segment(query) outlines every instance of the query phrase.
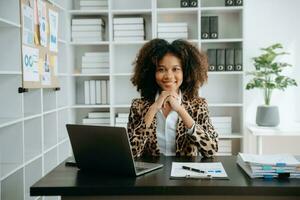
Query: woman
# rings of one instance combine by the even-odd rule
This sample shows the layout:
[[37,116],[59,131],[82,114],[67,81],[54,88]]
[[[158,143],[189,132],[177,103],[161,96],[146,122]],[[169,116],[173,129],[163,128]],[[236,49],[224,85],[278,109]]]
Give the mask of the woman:
[[197,156],[199,151],[205,157],[212,157],[218,149],[218,136],[214,129],[209,118],[207,103],[205,99],[198,97],[198,90],[207,79],[207,60],[205,55],[199,52],[197,48],[183,40],[175,40],[171,44],[162,39],[153,39],[147,43],[140,49],[135,62],[134,74],[131,80],[133,84],[141,94],[141,98],[133,100],[130,110],[128,126],[128,133],[134,157],[139,157],[145,155],[157,156],[161,153],[168,155]]

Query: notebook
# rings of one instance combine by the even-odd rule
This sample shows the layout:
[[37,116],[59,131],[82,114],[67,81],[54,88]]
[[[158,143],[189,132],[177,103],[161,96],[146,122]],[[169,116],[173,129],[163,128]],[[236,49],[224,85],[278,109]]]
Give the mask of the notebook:
[[119,176],[138,176],[163,167],[163,165],[157,163],[135,162],[133,158],[127,133],[124,127],[97,126],[89,125],[66,124],[77,167],[81,170],[86,171],[96,171],[100,173]]

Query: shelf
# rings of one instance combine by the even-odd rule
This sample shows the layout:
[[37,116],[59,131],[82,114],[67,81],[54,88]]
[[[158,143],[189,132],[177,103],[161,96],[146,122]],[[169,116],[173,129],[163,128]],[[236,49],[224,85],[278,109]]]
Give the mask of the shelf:
[[68,12],[72,15],[106,15],[108,14],[108,10],[104,9],[105,10],[71,10]]
[[203,39],[202,38],[201,43],[226,43],[239,42],[243,42],[243,39],[241,38],[232,38],[230,39]]
[[110,74],[109,73],[97,74],[76,74],[78,73],[70,75],[73,77],[83,77],[98,76],[109,76]]
[[100,42],[70,42],[70,45],[109,45],[109,41],[102,41]]
[[243,107],[243,104],[241,103],[208,103],[208,106],[211,107]]
[[219,7],[204,7],[200,8],[200,9],[202,13],[211,12],[219,12],[217,13],[224,12],[241,12],[243,11],[243,7],[241,6],[221,6]]
[[0,128],[2,128],[18,123],[23,121],[23,117],[19,117],[21,118],[0,118]]
[[242,71],[210,71],[209,70],[208,75],[242,75],[245,73]]
[[151,9],[128,9],[124,10],[122,9],[117,9],[119,10],[114,10],[110,11],[113,13],[111,14],[120,15],[127,15],[125,14],[129,15],[128,14],[132,15],[145,14],[150,14],[152,13]]
[[233,133],[229,135],[223,135],[219,134],[218,137],[219,135],[219,139],[242,139],[243,137],[244,136],[238,133]]
[[71,108],[108,108],[111,106],[109,105],[90,105],[79,104],[71,106]]
[[3,27],[9,27],[20,28],[21,26],[21,25],[11,21],[5,19],[0,17],[0,28]]
[[131,76],[134,74],[132,73],[116,73],[112,74],[112,76]]
[[198,12],[198,8],[196,7],[192,7],[188,8],[157,8],[157,13],[160,14],[173,14],[178,13],[180,14],[185,13],[189,14],[193,13],[197,13]]
[[0,75],[22,75],[22,72],[20,71],[0,71]]
[[146,44],[144,43],[148,42],[148,40],[145,40],[141,41],[113,41],[112,44],[115,45],[121,45],[136,44]]

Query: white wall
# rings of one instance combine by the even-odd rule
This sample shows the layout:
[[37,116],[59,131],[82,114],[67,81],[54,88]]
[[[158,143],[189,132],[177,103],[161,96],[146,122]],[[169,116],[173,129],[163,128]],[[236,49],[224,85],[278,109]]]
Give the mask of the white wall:
[[[281,122],[282,125],[295,121],[300,121],[300,105],[296,103],[300,101],[300,25],[298,20],[300,17],[300,0],[245,0],[244,7],[244,67],[246,72],[254,69],[251,58],[259,55],[260,53],[259,48],[268,46],[275,43],[279,42],[284,46],[284,50],[291,53],[282,60],[293,65],[294,66],[284,73],[294,79],[298,82],[299,87],[290,87],[284,92],[278,91],[274,91],[272,96],[271,103],[279,106]],[[245,91],[245,116],[246,124],[255,122],[256,109],[257,105],[263,104],[263,92],[257,89]],[[245,151],[247,148],[247,141],[245,141]],[[251,77],[246,77],[246,84],[250,78]]]

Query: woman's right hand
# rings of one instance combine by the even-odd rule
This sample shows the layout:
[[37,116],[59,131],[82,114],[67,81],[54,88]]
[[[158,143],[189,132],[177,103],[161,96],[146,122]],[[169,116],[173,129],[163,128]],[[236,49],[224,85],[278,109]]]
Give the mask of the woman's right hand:
[[155,106],[156,110],[157,111],[165,106],[167,102],[166,101],[169,96],[174,96],[176,99],[178,96],[179,95],[175,92],[169,91],[162,91],[159,96],[157,100],[154,102],[153,106]]

